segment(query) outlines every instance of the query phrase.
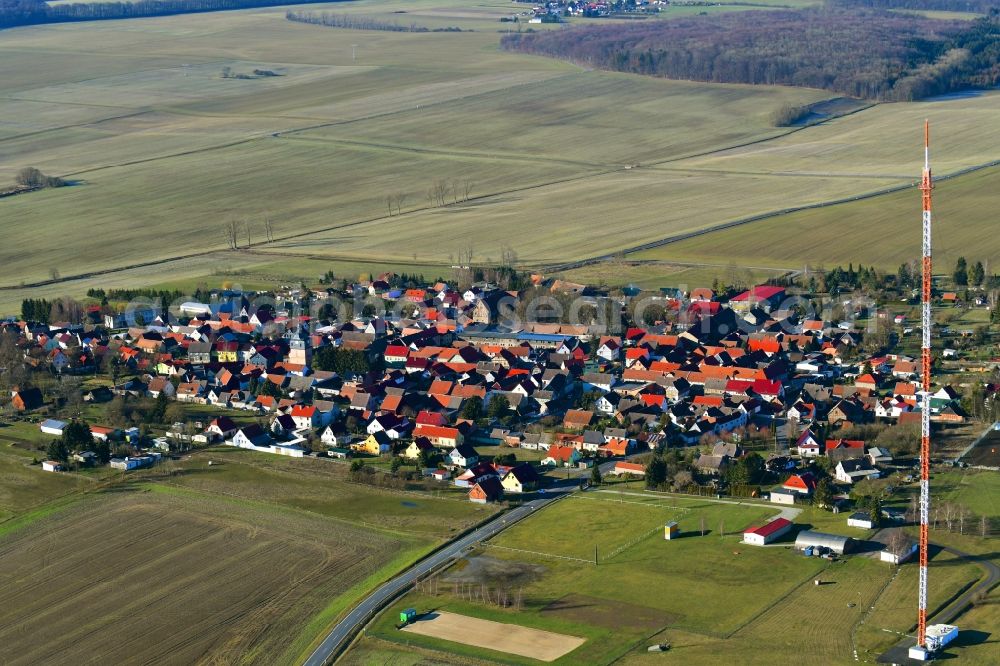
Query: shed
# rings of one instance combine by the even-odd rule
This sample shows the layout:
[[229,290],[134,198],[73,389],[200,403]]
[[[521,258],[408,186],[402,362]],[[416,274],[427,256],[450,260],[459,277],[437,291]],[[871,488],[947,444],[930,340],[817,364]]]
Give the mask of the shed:
[[875,526],[869,514],[864,512],[855,512],[850,515],[847,520],[848,526],[866,529],[873,529]]
[[68,424],[64,421],[53,419],[46,419],[40,423],[39,428],[41,432],[47,434],[55,436],[62,436],[64,428]]
[[794,505],[797,493],[778,489],[776,489],[771,491],[769,496],[770,502],[785,505]]
[[678,538],[680,534],[679,526],[677,522],[671,521],[665,524],[664,532],[664,536],[665,540],[670,540]]
[[799,533],[796,538],[795,545],[795,550],[804,550],[810,547],[828,550],[838,554],[843,554],[853,549],[854,542],[853,538],[808,530],[807,530]]

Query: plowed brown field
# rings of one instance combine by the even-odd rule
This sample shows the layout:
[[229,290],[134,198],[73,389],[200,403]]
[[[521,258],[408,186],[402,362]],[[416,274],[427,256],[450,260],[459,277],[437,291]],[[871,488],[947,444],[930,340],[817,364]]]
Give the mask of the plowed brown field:
[[385,564],[400,546],[392,536],[291,511],[274,510],[207,497],[150,491],[136,491],[90,498],[0,539],[0,639],[6,664],[87,664],[97,659],[106,664],[283,663],[293,657],[285,653],[304,625],[338,596]]

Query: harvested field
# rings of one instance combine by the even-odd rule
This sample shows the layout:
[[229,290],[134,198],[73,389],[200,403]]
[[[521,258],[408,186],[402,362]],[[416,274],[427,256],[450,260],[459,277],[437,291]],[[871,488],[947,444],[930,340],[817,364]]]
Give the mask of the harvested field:
[[286,653],[305,625],[339,595],[386,565],[406,544],[383,533],[289,511],[204,496],[138,490],[90,497],[0,539],[0,639],[7,664],[81,664],[100,654],[102,663],[194,663],[199,661],[277,663],[294,661],[299,655]]
[[974,465],[978,465],[992,467],[1000,467],[1000,432],[994,431],[985,437],[982,442],[970,451],[965,457],[965,462]]
[[402,629],[417,634],[532,658],[548,662],[553,661],[569,653],[584,643],[586,639],[508,624],[490,621],[442,611],[430,613]]
[[576,594],[569,594],[545,606],[540,612],[541,617],[551,617],[565,621],[582,623],[612,629],[635,628],[653,630],[661,628],[674,622],[677,617],[657,609],[618,601],[602,599]]

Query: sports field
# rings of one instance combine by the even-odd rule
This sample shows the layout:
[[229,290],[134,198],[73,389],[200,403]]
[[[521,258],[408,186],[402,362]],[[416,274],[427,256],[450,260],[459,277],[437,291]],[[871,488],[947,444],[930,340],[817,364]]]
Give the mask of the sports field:
[[[913,628],[916,567],[911,563],[898,568],[868,557],[856,556],[832,563],[795,554],[788,542],[762,548],[739,543],[741,530],[751,523],[758,524],[775,514],[775,507],[725,504],[632,491],[619,494],[614,491],[579,495],[555,504],[502,534],[493,545],[444,576],[434,596],[424,589],[401,600],[397,606],[450,612],[588,638],[586,643],[557,663],[694,664],[740,663],[769,664],[807,654],[821,663],[842,664],[871,661]],[[388,615],[347,657],[347,663],[410,663],[391,646],[395,643],[418,649],[428,663],[477,658],[503,663],[531,663],[502,651],[476,652],[454,643],[430,638],[417,640],[394,629]],[[448,591],[448,580],[475,581],[480,558],[497,558],[509,567],[531,567],[535,577],[525,590],[523,608],[499,609]],[[983,576],[979,565],[935,548],[931,563],[930,609],[936,612]],[[968,641],[962,650],[980,664],[991,648],[984,634],[994,608],[988,601],[969,614]],[[816,529],[862,537],[842,516],[806,508],[795,521]],[[931,538],[996,560],[988,540],[936,532]],[[662,520],[679,520],[683,538],[666,543],[662,537]],[[610,544],[627,545],[618,554],[588,563],[582,561],[595,546],[607,553]],[[672,645],[666,654],[647,654],[646,647],[660,642]],[[700,536],[703,518],[707,535]],[[723,526],[728,536],[717,536]]]
[[429,613],[403,628],[407,632],[532,658],[540,661],[551,662],[571,652],[584,643],[584,639],[555,633],[527,628],[512,624],[506,624],[442,611]]

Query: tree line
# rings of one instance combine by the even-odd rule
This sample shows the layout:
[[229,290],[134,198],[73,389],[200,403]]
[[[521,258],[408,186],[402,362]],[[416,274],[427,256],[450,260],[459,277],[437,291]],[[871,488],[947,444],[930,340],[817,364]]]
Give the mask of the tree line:
[[[505,35],[500,42],[505,49],[568,59],[592,67],[661,77],[712,82],[801,86],[830,90],[858,98],[895,101],[907,101],[972,87],[992,87],[1000,83],[1000,17],[995,15],[972,21],[947,21],[875,10],[826,7],[797,10],[741,12],[635,24],[612,24],[551,31]],[[779,119],[787,124],[802,116],[802,109],[791,109]]]
[[345,29],[398,32],[416,32],[420,33],[433,32],[463,32],[459,27],[430,28],[412,23],[407,25],[392,21],[387,21],[372,17],[356,15],[336,14],[328,12],[303,12],[287,11],[286,19],[292,21]]
[[[138,18],[191,13],[231,10],[284,5],[287,0],[139,0],[135,2],[103,2],[50,5],[43,0],[0,0],[0,28],[61,22]],[[303,0],[304,4],[318,0]],[[347,0],[331,0],[337,2]]]

